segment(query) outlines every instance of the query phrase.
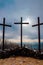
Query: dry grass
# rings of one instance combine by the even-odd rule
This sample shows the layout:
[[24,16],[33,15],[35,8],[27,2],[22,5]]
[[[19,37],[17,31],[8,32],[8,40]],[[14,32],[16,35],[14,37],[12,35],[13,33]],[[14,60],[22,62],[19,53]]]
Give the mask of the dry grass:
[[9,57],[11,58],[1,59],[0,60],[0,65],[43,65],[43,60],[36,59],[28,57]]

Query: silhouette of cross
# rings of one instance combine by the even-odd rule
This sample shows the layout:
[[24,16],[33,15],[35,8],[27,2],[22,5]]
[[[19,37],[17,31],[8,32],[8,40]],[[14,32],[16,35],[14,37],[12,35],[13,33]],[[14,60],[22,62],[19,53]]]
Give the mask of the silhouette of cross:
[[34,25],[31,26],[33,27],[38,26],[38,36],[39,48],[38,46],[39,54],[41,52],[40,43],[40,25],[43,25],[43,23],[40,23],[40,17],[38,17],[38,24]]
[[5,26],[10,27],[12,26],[10,25],[5,24],[5,18],[3,18],[3,24],[0,23],[1,26],[3,26],[3,41],[2,50],[4,50],[4,45],[5,33]]
[[22,16],[21,18],[21,22],[17,23],[13,23],[16,24],[21,24],[21,49],[22,47],[22,24],[30,24],[28,23],[22,23]]

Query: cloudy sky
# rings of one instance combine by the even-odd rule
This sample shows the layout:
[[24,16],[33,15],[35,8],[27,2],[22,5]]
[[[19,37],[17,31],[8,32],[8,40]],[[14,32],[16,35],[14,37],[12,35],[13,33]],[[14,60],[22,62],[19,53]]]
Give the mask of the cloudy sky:
[[[33,29],[32,25],[37,23],[37,17],[40,17],[40,22],[43,22],[43,0],[0,0],[0,23],[3,23],[3,17],[7,18],[6,19],[6,24],[9,24],[13,26],[11,28],[7,27],[6,26],[5,35],[5,39],[7,39],[13,42],[20,42],[20,25],[15,25],[14,22],[19,22],[22,20],[19,18],[23,17],[23,22],[27,22],[30,24],[24,25],[23,26],[23,42],[37,42],[38,36],[38,31],[37,27],[34,27]],[[39,27],[41,28],[41,39],[43,42],[43,25]],[[2,33],[3,29],[1,25],[0,27],[0,40],[2,37]]]

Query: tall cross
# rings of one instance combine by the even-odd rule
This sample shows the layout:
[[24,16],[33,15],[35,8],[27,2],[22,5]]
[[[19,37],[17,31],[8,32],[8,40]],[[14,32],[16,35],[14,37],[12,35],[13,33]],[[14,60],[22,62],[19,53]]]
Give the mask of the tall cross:
[[4,50],[4,45],[5,33],[5,26],[10,27],[12,26],[10,25],[5,24],[5,18],[3,18],[3,24],[0,23],[1,26],[3,26],[3,41],[2,50]]
[[38,46],[39,54],[41,52],[40,43],[40,25],[43,25],[43,23],[40,23],[40,17],[38,17],[38,24],[34,25],[31,26],[33,27],[38,26],[38,36],[39,48]]
[[16,24],[21,24],[21,49],[22,47],[22,24],[30,24],[28,23],[23,23],[22,20],[22,16],[21,18],[21,22],[17,23],[13,23]]

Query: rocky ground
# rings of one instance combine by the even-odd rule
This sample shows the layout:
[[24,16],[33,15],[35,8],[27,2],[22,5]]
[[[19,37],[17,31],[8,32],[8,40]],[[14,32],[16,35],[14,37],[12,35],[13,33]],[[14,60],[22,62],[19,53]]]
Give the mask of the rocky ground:
[[23,57],[20,56],[16,57],[11,57],[3,59],[0,59],[0,65],[43,65],[43,60],[41,60],[29,57]]

